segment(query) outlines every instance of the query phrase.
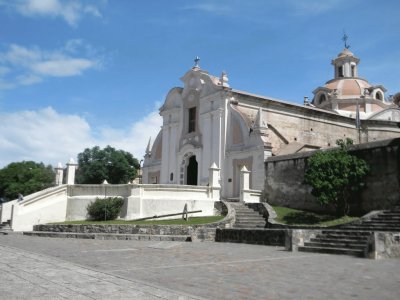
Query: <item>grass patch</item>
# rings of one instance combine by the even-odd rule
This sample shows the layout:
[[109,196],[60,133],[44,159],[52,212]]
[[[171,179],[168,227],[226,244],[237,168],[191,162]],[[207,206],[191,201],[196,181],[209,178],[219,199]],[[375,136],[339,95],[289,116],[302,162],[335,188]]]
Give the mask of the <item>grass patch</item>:
[[273,206],[274,210],[276,211],[277,215],[276,221],[284,224],[291,225],[326,226],[332,226],[344,224],[359,219],[358,217],[344,216],[339,218],[336,216],[324,214],[319,214],[311,212],[298,210],[285,207],[281,207]]
[[77,225],[112,225],[110,224],[117,225],[189,225],[206,224],[216,222],[222,220],[225,216],[211,216],[207,217],[190,217],[188,221],[180,219],[156,220],[134,221],[119,220],[99,221],[90,221],[86,220],[78,221],[69,221],[57,223],[51,223],[54,224]]

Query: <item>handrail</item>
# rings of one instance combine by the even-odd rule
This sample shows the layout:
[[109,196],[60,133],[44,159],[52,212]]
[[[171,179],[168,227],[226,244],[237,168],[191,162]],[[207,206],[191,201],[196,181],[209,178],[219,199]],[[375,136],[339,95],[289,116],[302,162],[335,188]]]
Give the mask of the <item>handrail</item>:
[[24,198],[25,199],[19,202],[19,203],[23,205],[28,205],[33,203],[50,194],[53,194],[63,190],[66,190],[67,186],[68,185],[61,185],[59,186],[51,187],[41,191],[31,194]]
[[201,210],[198,210],[194,211],[190,211],[184,212],[186,211],[179,213],[168,214],[162,215],[155,215],[151,217],[147,217],[138,219],[131,220],[134,221],[140,221],[154,219],[166,217],[173,216],[182,215],[192,213],[198,213],[203,211]]

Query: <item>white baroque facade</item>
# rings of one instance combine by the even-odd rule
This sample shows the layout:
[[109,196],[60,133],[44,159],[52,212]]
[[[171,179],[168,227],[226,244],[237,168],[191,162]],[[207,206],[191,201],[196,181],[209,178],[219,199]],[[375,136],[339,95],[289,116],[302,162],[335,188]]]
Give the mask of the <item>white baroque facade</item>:
[[[208,175],[210,166],[214,163],[220,168],[221,197],[226,198],[238,198],[240,191],[240,170],[244,167],[250,171],[250,190],[264,190],[264,162],[269,156],[281,155],[334,146],[337,139],[348,137],[359,143],[400,136],[400,111],[397,105],[385,102],[384,95],[385,89],[381,86],[364,85],[369,90],[368,98],[362,86],[359,90],[365,97],[351,95],[349,100],[339,85],[334,89],[325,86],[314,90],[315,97],[312,104],[305,101],[304,106],[233,89],[229,86],[227,75],[223,72],[219,78],[201,69],[197,64],[182,77],[183,87],[175,87],[170,90],[160,111],[163,121],[162,127],[155,141],[148,144],[143,166],[143,183],[179,184],[188,185],[207,185],[209,181]],[[340,55],[333,63],[335,67],[335,82],[346,79],[357,83],[366,81],[358,77],[357,65],[359,60],[350,54],[344,57]],[[366,104],[360,126],[355,126],[355,108],[350,112],[344,111],[347,106],[340,103],[351,103]],[[325,95],[327,102],[321,101],[321,95]],[[337,95],[336,101],[331,95]],[[339,63],[344,64],[340,70]],[[346,50],[344,55],[349,54]]]

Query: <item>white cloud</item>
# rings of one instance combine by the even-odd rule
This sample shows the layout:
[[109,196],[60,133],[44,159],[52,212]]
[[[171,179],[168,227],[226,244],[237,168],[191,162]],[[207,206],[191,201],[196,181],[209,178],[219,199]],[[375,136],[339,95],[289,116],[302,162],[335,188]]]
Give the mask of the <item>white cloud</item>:
[[76,115],[70,115],[58,113],[53,108],[50,107],[36,111],[23,111],[12,113],[0,113],[0,158],[0,168],[12,162],[26,160],[41,161],[47,164],[55,165],[59,162],[65,163],[71,157],[75,158],[77,154],[81,152],[86,148],[98,145],[101,147],[110,146],[130,152],[139,160],[143,157],[149,136],[152,136],[152,141],[160,129],[161,123],[161,118],[156,111],[150,113],[131,125],[129,129],[124,129],[104,128],[100,130],[100,134],[95,135],[95,131],[83,117]]
[[31,67],[34,72],[41,75],[60,77],[70,76],[81,75],[84,70],[91,68],[97,65],[97,61],[91,61],[87,59],[80,59],[66,58],[64,59],[52,60],[35,63]]
[[68,24],[72,26],[76,26],[79,21],[86,15],[90,15],[96,17],[102,17],[101,13],[97,7],[93,5],[84,5],[85,1],[47,0],[20,0],[15,3],[15,7],[17,11],[23,15],[33,17],[41,16],[42,17],[50,17],[55,18],[60,17],[64,19]]
[[355,1],[351,1],[345,0],[323,0],[325,1],[317,0],[304,0],[300,1],[296,0],[284,0],[283,3],[286,3],[295,15],[301,16],[305,16],[316,15],[324,13],[343,7],[343,5],[350,6],[354,5]]
[[81,40],[69,40],[63,48],[51,51],[46,51],[36,47],[32,47],[28,48],[20,45],[13,44],[9,45],[7,50],[0,53],[0,89],[14,87],[20,85],[26,85],[38,83],[42,81],[47,77],[58,77],[77,76],[90,69],[100,68],[102,65],[102,59],[98,57],[95,50]]
[[227,3],[224,4],[220,2],[218,4],[212,3],[201,3],[193,5],[189,5],[182,8],[184,10],[196,10],[204,12],[209,13],[220,15],[223,15],[228,14],[233,12],[232,6],[231,6]]
[[140,120],[132,124],[128,130],[117,130],[110,128],[104,128],[101,132],[102,139],[110,142],[114,147],[125,150],[134,154],[135,157],[139,159],[139,160],[143,158],[148,141],[150,137],[154,141],[159,131],[162,124],[162,119],[158,112],[159,111],[154,111],[143,117],[141,120]]
[[38,76],[31,74],[27,74],[29,75],[21,75],[17,77],[17,82],[21,85],[30,85],[41,82],[42,80],[42,78]]

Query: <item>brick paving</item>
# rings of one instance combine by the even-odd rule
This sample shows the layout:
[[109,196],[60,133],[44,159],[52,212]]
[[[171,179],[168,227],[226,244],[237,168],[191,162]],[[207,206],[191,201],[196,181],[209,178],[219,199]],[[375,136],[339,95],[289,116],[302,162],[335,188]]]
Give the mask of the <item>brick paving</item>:
[[85,240],[31,237],[16,235],[0,236],[0,299],[6,299],[157,299],[364,299],[400,299],[400,260],[394,259],[377,261],[359,258],[324,254],[292,253],[278,247],[225,243],[204,243],[136,241]]

